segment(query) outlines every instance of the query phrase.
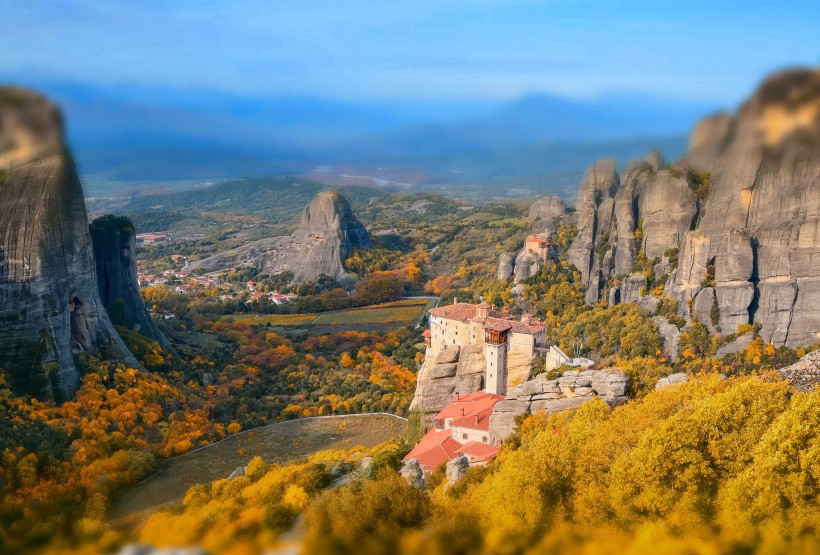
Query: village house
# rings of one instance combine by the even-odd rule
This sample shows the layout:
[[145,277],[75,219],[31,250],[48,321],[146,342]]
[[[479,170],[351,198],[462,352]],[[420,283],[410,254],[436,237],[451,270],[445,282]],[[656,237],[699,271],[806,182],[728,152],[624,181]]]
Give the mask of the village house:
[[167,242],[168,240],[167,236],[163,234],[155,233],[144,233],[136,235],[136,243],[151,244]]
[[415,458],[424,472],[433,472],[439,465],[464,455],[471,466],[485,464],[495,458],[500,451],[500,445],[491,444],[489,430],[489,421],[494,405],[505,398],[503,396],[480,391],[464,396],[458,396],[451,403],[435,416],[435,427],[428,431],[419,443],[404,458],[403,463]]
[[424,339],[430,346],[429,356],[433,357],[441,351],[453,346],[464,347],[470,345],[483,344],[486,365],[484,389],[487,393],[502,395],[506,393],[507,373],[510,357],[517,355],[529,359],[534,359],[537,353],[546,349],[546,325],[526,313],[519,319],[489,306],[485,303],[480,304],[460,303],[455,299],[454,304],[440,307],[430,310],[430,335]]
[[550,244],[547,240],[531,235],[525,239],[525,249],[528,253],[540,256],[543,261],[548,260]]

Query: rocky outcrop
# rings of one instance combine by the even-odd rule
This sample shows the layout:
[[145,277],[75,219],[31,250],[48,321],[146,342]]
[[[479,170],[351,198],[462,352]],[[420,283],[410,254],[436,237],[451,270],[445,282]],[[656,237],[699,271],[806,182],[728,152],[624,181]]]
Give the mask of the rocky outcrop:
[[711,171],[711,188],[703,207],[697,233],[707,241],[705,259],[714,261],[717,299],[720,309],[721,327],[724,333],[734,332],[739,323],[756,322],[762,324],[761,336],[777,345],[804,345],[816,342],[820,333],[820,314],[816,309],[820,300],[820,144],[820,70],[790,70],[771,76],[733,118],[723,115],[706,121],[696,128],[686,161],[698,171]]
[[58,401],[70,398],[79,386],[81,375],[73,357],[87,353],[123,361],[134,367],[139,366],[114,329],[98,294],[95,263],[82,189],[70,156],[64,144],[61,117],[56,107],[43,97],[22,89],[0,88],[0,343],[0,365],[15,392]]
[[566,371],[560,378],[548,381],[543,373],[533,379],[522,383],[508,391],[505,399],[495,404],[490,419],[490,433],[492,442],[505,439],[515,430],[515,418],[520,415],[540,412],[553,413],[576,409],[595,396],[599,396],[612,406],[623,404],[627,399],[627,389],[629,378],[621,372],[613,369],[596,370]]
[[677,384],[684,383],[688,382],[688,375],[683,372],[679,372],[659,379],[655,386],[655,390],[658,390],[670,387]]
[[535,233],[542,233],[554,231],[557,227],[555,224],[556,220],[567,213],[567,207],[561,198],[557,196],[551,195],[537,199],[530,207],[528,217],[528,223]]
[[136,242],[134,225],[129,218],[109,215],[98,218],[91,223],[90,231],[95,257],[98,289],[101,301],[106,309],[113,324],[125,326],[160,343],[164,348],[169,348],[168,341],[148,313],[140,294],[136,264]]
[[[697,320],[712,322],[703,313],[713,295],[700,291],[711,287],[719,312],[718,325],[723,333],[733,333],[741,323],[760,323],[762,337],[776,345],[810,345],[820,339],[820,234],[820,69],[787,70],[769,78],[735,116],[720,114],[698,124],[692,134],[689,151],[683,159],[668,168],[655,156],[628,165],[619,179],[613,176],[615,166],[608,161],[595,164],[582,179],[578,196],[578,234],[571,247],[570,262],[580,270],[587,287],[586,302],[597,303],[600,289],[609,277],[629,275],[640,251],[650,260],[664,255],[667,249],[679,248],[678,268],[656,267],[656,278],[669,275],[663,292],[678,302],[680,316],[691,319],[690,302],[698,302]],[[622,300],[632,299],[621,290]]]
[[814,390],[820,383],[820,350],[816,350],[804,356],[795,363],[778,371],[783,378],[791,382],[796,389],[800,391],[806,392]]
[[371,240],[363,225],[356,219],[348,202],[342,195],[334,192],[320,192],[304,210],[296,230],[289,236],[259,240],[233,250],[218,254],[190,264],[187,269],[193,271],[211,272],[225,270],[236,267],[253,267],[265,273],[273,275],[289,272],[293,274],[293,283],[300,283],[314,280],[322,274],[341,280],[349,276],[342,264],[355,248],[365,249],[371,247]]
[[587,286],[586,301],[591,304],[597,301],[601,284],[601,261],[594,247],[600,243],[608,243],[611,237],[613,216],[615,205],[614,195],[620,183],[614,160],[609,159],[596,162],[584,173],[576,202],[577,222],[577,234],[570,248],[569,262],[581,271],[583,281]]
[[674,360],[678,357],[681,333],[680,329],[676,326],[668,321],[663,316],[657,316],[653,318],[658,326],[658,330],[662,340],[663,349],[665,354],[670,360]]
[[465,478],[469,468],[469,462],[466,456],[463,455],[446,462],[446,469],[447,487],[457,484]]
[[410,459],[403,464],[399,472],[400,474],[410,486],[419,489],[423,488],[425,484],[424,477],[424,473],[417,459]]
[[507,279],[512,276],[513,272],[513,256],[508,253],[502,253],[499,258],[497,275],[497,279],[503,281]]

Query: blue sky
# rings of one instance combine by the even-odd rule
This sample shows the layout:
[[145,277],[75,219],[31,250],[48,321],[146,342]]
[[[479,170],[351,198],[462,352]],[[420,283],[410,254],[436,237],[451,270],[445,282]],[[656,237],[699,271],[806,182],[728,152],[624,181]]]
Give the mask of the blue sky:
[[767,72],[789,64],[816,65],[820,60],[820,1],[760,2],[689,1],[685,2],[590,2],[502,0],[370,1],[285,0],[116,2],[100,0],[42,1],[0,0],[0,75],[17,79],[64,79],[93,84],[203,88],[258,95],[302,94],[352,100],[403,98],[472,98],[507,99],[533,92],[547,92],[579,99],[624,91],[729,105],[741,101]]

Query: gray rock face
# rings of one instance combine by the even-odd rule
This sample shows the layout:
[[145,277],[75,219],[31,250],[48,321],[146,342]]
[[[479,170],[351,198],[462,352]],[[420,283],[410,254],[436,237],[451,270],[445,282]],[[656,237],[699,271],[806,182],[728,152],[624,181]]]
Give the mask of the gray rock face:
[[538,256],[532,253],[522,250],[517,256],[514,263],[515,281],[517,284],[520,280],[528,278],[538,273],[540,270],[544,261]]
[[410,459],[403,464],[400,470],[400,474],[407,482],[410,486],[419,489],[423,488],[425,485],[423,471],[417,459]]
[[502,281],[506,280],[513,275],[514,266],[513,265],[513,256],[508,253],[502,253],[499,258],[498,266],[497,279]]
[[[578,232],[570,248],[569,262],[581,271],[583,281],[587,284],[588,300],[597,301],[600,276],[600,263],[595,252],[595,246],[603,237],[609,238],[615,205],[614,195],[619,185],[619,177],[616,171],[614,160],[609,159],[596,162],[587,170],[582,179],[576,205]],[[594,290],[594,296],[588,293]]]
[[98,290],[102,301],[114,325],[123,325],[144,335],[158,342],[165,348],[169,347],[168,341],[148,313],[140,295],[136,264],[136,244],[134,224],[127,217],[103,216],[91,222],[90,231],[95,256]]
[[421,369],[417,381],[416,389],[412,405],[419,408],[429,419],[451,402],[457,394],[469,394],[484,388],[484,375],[486,368],[486,363],[482,344],[464,346],[464,348],[450,346],[436,353],[432,353]]
[[719,348],[714,356],[718,358],[731,354],[733,354],[745,350],[752,342],[755,338],[754,333],[748,333],[739,337],[733,341]]
[[286,272],[292,272],[294,283],[312,281],[323,274],[339,279],[347,277],[343,262],[355,248],[370,249],[371,241],[363,225],[356,219],[348,202],[342,195],[334,192],[320,192],[302,212],[299,225],[290,236],[258,240],[239,248],[212,256],[190,264],[187,269],[208,272],[224,270],[236,267],[252,267],[273,275]]
[[[797,346],[816,342],[820,324],[817,308],[820,297],[820,132],[820,70],[786,70],[769,78],[733,118],[724,115],[705,121],[696,128],[686,160],[696,171],[711,171],[711,189],[703,207],[697,233],[708,241],[706,259],[714,259],[723,332],[732,332],[737,324],[752,318],[766,327],[764,337],[779,345]],[[756,294],[759,298],[757,305],[752,303]]]
[[681,333],[677,326],[673,325],[664,318],[665,317],[657,316],[652,319],[657,323],[659,332],[662,339],[664,353],[671,360],[677,359],[679,352],[679,346]]
[[495,404],[489,423],[490,434],[493,441],[506,439],[514,430],[516,417],[523,414],[542,412],[553,413],[576,409],[595,396],[599,396],[612,406],[616,406],[625,402],[629,378],[620,371],[612,369],[592,370],[569,370],[556,380],[547,380],[543,373],[508,390],[506,399]]
[[[690,186],[691,174],[686,167],[663,168],[663,161],[655,154],[647,157],[647,161],[633,163],[627,166],[620,177],[614,176],[614,165],[605,160],[589,170],[582,181],[578,197],[578,234],[571,248],[570,261],[580,270],[587,285],[586,302],[596,303],[601,281],[613,275],[625,275],[631,272],[640,250],[650,259],[662,257],[667,249],[678,247],[698,211],[697,197]],[[622,288],[621,292],[622,302],[636,301],[638,297]]]
[[[615,167],[604,161],[595,165],[583,177],[578,196],[578,234],[572,246],[570,260],[580,271],[587,286],[586,302],[596,302],[605,276],[629,274],[641,248],[650,259],[662,256],[666,249],[680,246],[679,268],[663,272],[671,275],[664,291],[679,303],[679,315],[689,318],[689,301],[698,295],[710,264],[715,264],[715,296],[721,312],[720,325],[724,333],[733,332],[739,323],[757,322],[764,325],[763,336],[778,345],[809,345],[820,338],[820,206],[820,69],[795,69],[772,75],[734,117],[724,113],[704,120],[694,128],[687,157],[667,169],[655,155],[628,165],[619,180],[611,177]],[[613,269],[601,253],[614,246]],[[635,230],[642,221],[642,239],[636,239]]]
[[805,392],[811,391],[820,385],[820,350],[816,350],[806,355],[793,364],[779,370],[780,375],[785,379],[791,382],[797,390]]
[[621,302],[637,302],[645,290],[647,283],[647,279],[642,273],[634,273],[625,278],[621,287]]
[[446,477],[448,486],[454,485],[464,479],[469,469],[469,463],[466,456],[462,456],[451,460],[446,465]]
[[530,207],[528,217],[528,224],[537,232],[542,233],[554,230],[555,226],[554,223],[556,218],[560,217],[567,213],[567,207],[561,198],[557,196],[551,195],[537,199]]
[[699,291],[695,298],[692,309],[692,318],[705,326],[712,332],[716,331],[715,326],[712,322],[712,310],[715,303],[715,290],[710,287]]
[[684,383],[688,382],[688,376],[685,372],[680,372],[659,379],[655,386],[655,390],[663,389],[677,384]]
[[61,118],[55,106],[39,95],[20,89],[0,88],[0,267],[0,368],[4,369],[13,390],[42,399],[64,400],[70,398],[79,386],[81,376],[72,358],[82,353],[91,353],[111,359],[119,359],[134,367],[139,366],[113,328],[97,291],[96,271],[82,189],[72,161],[64,145]]

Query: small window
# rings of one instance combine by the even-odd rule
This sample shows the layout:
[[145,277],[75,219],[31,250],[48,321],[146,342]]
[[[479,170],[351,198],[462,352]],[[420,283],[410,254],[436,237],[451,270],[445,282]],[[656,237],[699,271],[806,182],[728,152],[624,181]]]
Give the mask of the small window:
[[483,442],[486,443],[488,442],[488,440],[487,436],[483,436],[482,439]]
[[465,432],[462,437],[463,437],[464,441],[465,440],[469,437],[468,436]]
[[494,363],[490,362],[490,366],[493,366],[493,364]]

